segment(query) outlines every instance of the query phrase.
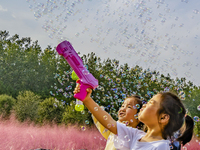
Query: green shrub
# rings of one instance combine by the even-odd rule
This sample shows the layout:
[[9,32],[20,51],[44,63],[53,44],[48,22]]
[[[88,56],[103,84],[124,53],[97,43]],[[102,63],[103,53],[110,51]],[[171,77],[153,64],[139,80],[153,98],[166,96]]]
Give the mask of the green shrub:
[[62,102],[57,101],[57,103],[55,99],[56,98],[50,97],[52,98],[47,98],[42,102],[39,104],[38,114],[39,116],[39,122],[41,123],[46,122],[50,123],[54,122],[55,123],[59,123],[57,124],[61,123],[62,119],[62,115],[65,109],[64,108]]
[[4,95],[0,95],[0,115],[3,117],[1,118],[8,119],[11,113],[11,109],[12,111],[14,104],[15,106],[16,100],[11,96],[10,96],[3,94]]
[[91,115],[89,114],[87,109],[83,110],[82,112],[78,111],[75,110],[75,104],[72,102],[71,101],[70,105],[67,106],[63,115],[63,117],[62,122],[67,125],[68,124],[74,124],[85,125],[89,125],[90,123],[90,126],[92,122],[91,119]]
[[17,119],[22,122],[28,119],[28,120],[36,122],[38,118],[38,106],[40,101],[41,103],[41,99],[40,96],[37,95],[30,91],[23,91],[25,92],[20,92],[18,96],[17,97],[17,102],[15,106],[15,111]]
[[199,139],[200,137],[200,122],[198,121],[199,122],[195,122],[194,133]]

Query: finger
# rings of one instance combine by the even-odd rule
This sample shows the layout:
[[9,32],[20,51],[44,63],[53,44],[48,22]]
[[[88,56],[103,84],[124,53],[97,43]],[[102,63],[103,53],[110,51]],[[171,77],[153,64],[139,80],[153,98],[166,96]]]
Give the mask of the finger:
[[76,94],[76,91],[73,91],[74,94]]
[[76,87],[80,87],[80,84],[78,83],[77,82]]
[[80,87],[77,87],[76,86],[75,91],[78,91],[79,90],[80,92]]
[[88,88],[85,90],[90,93],[92,92],[92,89]]

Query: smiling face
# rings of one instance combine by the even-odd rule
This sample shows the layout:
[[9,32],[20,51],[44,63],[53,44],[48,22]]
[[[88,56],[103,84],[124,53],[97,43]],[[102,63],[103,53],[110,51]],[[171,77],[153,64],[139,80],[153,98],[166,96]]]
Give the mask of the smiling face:
[[141,108],[139,113],[138,116],[139,121],[140,121],[147,125],[148,126],[153,126],[158,125],[158,112],[157,114],[159,107],[160,109],[160,104],[161,96],[162,95],[158,94],[154,96],[153,96],[147,104],[144,104],[142,108]]
[[137,114],[137,108],[133,107],[137,104],[137,100],[134,98],[126,98],[124,102],[118,112],[118,120],[121,122],[126,121],[124,122],[128,121],[129,125],[135,128],[139,122],[138,123],[138,119],[137,119],[133,116]]

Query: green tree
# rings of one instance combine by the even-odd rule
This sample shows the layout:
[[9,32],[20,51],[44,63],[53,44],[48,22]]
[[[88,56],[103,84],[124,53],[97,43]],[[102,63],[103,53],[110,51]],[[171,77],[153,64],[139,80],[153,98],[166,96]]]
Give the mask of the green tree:
[[37,95],[30,91],[23,91],[22,93],[21,91],[17,97],[17,102],[14,108],[16,116],[17,119],[22,122],[26,120],[29,120],[34,122],[37,123],[38,117],[38,108],[39,104],[42,100],[40,96]]
[[63,106],[62,102],[58,101],[55,101],[55,98],[51,97],[52,98],[47,98],[42,102],[39,104],[38,113],[39,118],[38,119],[39,122],[42,123],[48,122],[49,123],[55,123],[60,124],[62,121],[62,116],[64,112],[65,108]]
[[17,34],[11,37],[7,31],[0,31],[0,68],[1,66],[0,75],[0,94],[12,95],[15,99],[20,91],[30,90],[31,91],[42,96],[42,98],[50,97],[49,92],[50,86],[55,82],[54,75],[57,69],[57,61],[56,54],[55,50],[48,46],[43,52],[37,41],[31,43],[31,38],[20,38]]
[[15,105],[16,101],[12,96],[10,96],[3,94],[4,95],[0,95],[0,115],[1,115],[3,119],[8,119],[10,115],[14,105]]
[[[152,96],[161,91],[172,91],[176,93],[182,98],[187,99],[186,93],[191,87],[192,83],[187,84],[185,78],[177,79],[176,80],[172,79],[168,73],[167,76],[155,71],[150,71],[149,69],[145,70],[138,66],[137,66],[131,68],[127,65],[129,64],[119,65],[119,61],[113,60],[108,59],[103,61],[93,53],[87,55],[83,55],[82,58],[83,62],[90,73],[92,73],[94,77],[98,79],[99,85],[96,90],[93,91],[92,96],[96,102],[100,105],[105,106],[105,110],[111,114],[117,120],[117,112],[122,103],[126,96],[134,94],[140,95],[143,100],[149,100]],[[72,70],[67,66],[68,70],[63,73],[58,71],[56,77],[59,82],[62,86],[55,84],[54,88],[51,93],[59,100],[66,100],[68,106],[71,101],[75,101],[72,93],[75,86],[75,82],[70,78]]]

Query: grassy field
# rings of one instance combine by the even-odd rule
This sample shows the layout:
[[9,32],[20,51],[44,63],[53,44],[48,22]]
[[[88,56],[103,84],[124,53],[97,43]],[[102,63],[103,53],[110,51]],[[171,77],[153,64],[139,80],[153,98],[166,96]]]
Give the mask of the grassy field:
[[[106,141],[101,135],[95,127],[90,128],[85,126],[84,130],[79,126],[67,126],[69,127],[61,126],[55,126],[45,125],[41,127],[27,123],[29,122],[21,123],[17,122],[15,118],[11,116],[11,119],[6,121],[0,121],[0,150],[28,150],[40,148],[46,149],[59,150],[78,150],[82,149],[86,150],[103,150],[105,147]],[[182,149],[186,150],[200,150],[200,141],[194,138],[190,143],[186,144]]]
[[90,128],[86,126],[84,131],[80,126],[71,126],[67,127],[63,126],[55,126],[45,125],[41,127],[26,123],[21,123],[17,122],[13,117],[10,120],[6,121],[1,121],[0,124],[0,149],[3,150],[27,150],[41,148],[56,150],[76,150],[80,149],[95,150],[103,150],[105,147],[106,142],[99,132],[95,127],[91,128]]

